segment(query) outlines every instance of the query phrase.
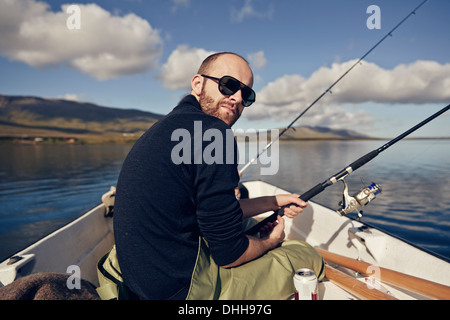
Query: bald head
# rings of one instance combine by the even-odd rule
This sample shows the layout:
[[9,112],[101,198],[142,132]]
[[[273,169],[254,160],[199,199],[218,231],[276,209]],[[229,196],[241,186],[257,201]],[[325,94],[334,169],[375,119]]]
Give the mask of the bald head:
[[241,56],[235,53],[231,52],[218,52],[220,53],[216,53],[212,54],[205,59],[202,63],[197,72],[199,74],[209,74],[210,70],[213,68],[214,62],[220,58],[225,56],[228,55],[234,56],[234,58],[238,58],[240,59],[247,64],[248,67],[251,71],[249,64],[246,59],[245,59]]

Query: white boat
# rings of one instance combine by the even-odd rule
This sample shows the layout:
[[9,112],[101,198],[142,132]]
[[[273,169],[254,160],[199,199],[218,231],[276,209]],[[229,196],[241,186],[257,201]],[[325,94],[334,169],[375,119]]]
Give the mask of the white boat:
[[[450,263],[447,261],[373,227],[347,217],[338,215],[335,211],[311,201],[303,213],[293,219],[286,218],[286,239],[305,240],[320,251],[327,262],[326,277],[319,283],[318,292],[319,299],[332,300],[393,298],[398,299],[450,299]],[[78,268],[80,277],[91,282],[95,285],[98,284],[96,266],[97,262],[111,247],[114,241],[112,224],[113,218],[105,216],[106,208],[104,202],[77,219],[0,263],[0,287],[8,285],[20,278],[30,274],[46,272],[71,273],[74,265]],[[269,195],[288,193],[288,191],[261,181],[249,181],[243,183],[248,190],[250,198]],[[350,270],[361,265],[363,260],[366,264],[363,271],[357,272]],[[260,220],[272,213],[268,212],[257,217]],[[370,278],[360,272],[372,274]],[[340,256],[351,258],[346,260]]]

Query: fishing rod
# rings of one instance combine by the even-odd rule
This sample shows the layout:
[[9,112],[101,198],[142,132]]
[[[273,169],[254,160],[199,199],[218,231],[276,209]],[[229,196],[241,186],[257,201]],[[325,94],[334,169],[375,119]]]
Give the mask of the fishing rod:
[[272,144],[279,140],[281,136],[293,126],[297,121],[299,119],[320,100],[328,93],[332,93],[331,89],[338,83],[356,66],[377,47],[388,37],[391,36],[394,31],[408,19],[411,15],[415,15],[416,11],[429,0],[425,0],[412,11],[391,30],[380,40],[370,49],[356,62],[343,74],[329,87],[318,97],[283,130],[279,134],[277,138],[273,140],[265,146],[261,152],[257,154],[257,156],[250,160],[240,171],[241,174],[253,163],[268,149],[272,146]]
[[[339,181],[343,181],[346,189],[348,189],[344,179],[353,172],[373,159],[381,153],[410,134],[447,111],[450,109],[450,104],[405,132],[378,148],[361,157],[340,171],[323,182],[318,184],[298,197],[304,201],[307,201],[323,191],[328,187]],[[377,184],[373,183],[364,189],[353,197],[349,197],[344,191],[344,197],[341,209],[336,212],[342,216],[360,207],[364,206],[374,199],[377,194],[382,190]],[[272,222],[276,220],[278,215],[283,216],[284,214],[284,208],[289,207],[289,205],[281,208],[245,232],[250,236],[256,233],[269,222]],[[361,218],[362,214],[360,211],[358,218]]]

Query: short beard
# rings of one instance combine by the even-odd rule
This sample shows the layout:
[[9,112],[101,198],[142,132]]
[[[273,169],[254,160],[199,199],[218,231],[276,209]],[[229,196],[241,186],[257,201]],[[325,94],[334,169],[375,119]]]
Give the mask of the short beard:
[[203,112],[212,116],[219,118],[219,108],[216,107],[218,106],[214,104],[214,99],[209,96],[203,91],[202,92],[199,97],[199,103],[201,107]]
[[231,128],[236,121],[237,121],[239,117],[234,117],[231,121],[231,123],[228,123],[227,120],[223,119],[220,113],[220,109],[219,105],[224,101],[221,100],[217,103],[214,102],[216,101],[205,93],[205,89],[204,91],[203,89],[199,97],[199,103],[201,107],[203,112],[210,115],[220,119],[226,123],[227,123]]

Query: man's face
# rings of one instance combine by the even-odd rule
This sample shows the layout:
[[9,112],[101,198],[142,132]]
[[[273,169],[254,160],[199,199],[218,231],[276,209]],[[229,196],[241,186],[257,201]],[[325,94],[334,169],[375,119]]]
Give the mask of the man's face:
[[[227,96],[222,94],[218,88],[218,82],[215,80],[203,78],[201,93],[199,95],[199,102],[202,108],[203,112],[221,119],[231,127],[240,117],[244,108],[242,102],[241,89],[232,95]],[[209,76],[220,78],[226,75],[234,77],[246,85],[251,87],[253,83],[253,74],[247,63],[240,58],[234,55],[222,55],[214,62],[208,73]]]

